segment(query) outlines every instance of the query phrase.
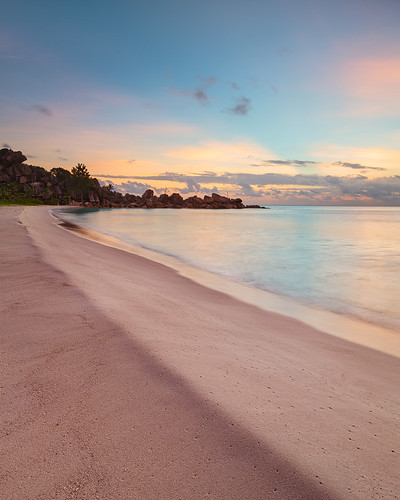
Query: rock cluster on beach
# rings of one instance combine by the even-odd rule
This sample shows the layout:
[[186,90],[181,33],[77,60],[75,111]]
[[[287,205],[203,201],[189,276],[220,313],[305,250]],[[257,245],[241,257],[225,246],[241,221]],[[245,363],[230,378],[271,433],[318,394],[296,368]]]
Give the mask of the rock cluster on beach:
[[22,164],[28,159],[20,151],[16,152],[4,147],[0,152],[0,183],[11,184],[17,187],[27,196],[56,204],[75,205],[87,207],[162,208],[220,209],[262,208],[257,205],[245,206],[240,198],[232,199],[213,192],[211,196],[206,195],[202,198],[194,195],[185,199],[178,193],[155,195],[153,189],[148,189],[143,195],[125,194],[113,190],[112,186],[101,186],[97,179],[89,177],[85,178],[87,182],[80,185],[74,182],[78,179],[65,169],[59,168],[52,169],[50,172],[41,167]]
[[40,167],[31,166],[22,164],[28,159],[20,151],[16,152],[6,148],[0,149],[0,182],[7,183],[20,183],[24,188],[27,193],[29,186],[30,194],[34,196],[41,196],[46,202],[47,194],[49,198],[61,195],[61,187],[57,185],[51,174],[44,169]]
[[197,196],[193,196],[185,199],[178,193],[168,194],[155,195],[153,190],[149,189],[141,196],[127,194],[125,195],[118,194],[122,196],[116,200],[105,200],[105,206],[115,206],[115,201],[118,206],[123,206],[135,208],[190,208],[194,209],[198,208],[209,209],[230,209],[245,208],[241,199],[231,199],[212,192],[211,196],[205,196],[201,198]]

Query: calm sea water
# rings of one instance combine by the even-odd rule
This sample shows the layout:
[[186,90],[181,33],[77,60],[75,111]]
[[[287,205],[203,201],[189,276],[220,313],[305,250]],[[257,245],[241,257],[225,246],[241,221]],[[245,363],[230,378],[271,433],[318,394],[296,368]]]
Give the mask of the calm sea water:
[[400,207],[299,207],[277,206],[267,210],[256,209],[242,210],[203,210],[77,209],[63,212],[62,218],[80,225],[118,238],[124,241],[173,256],[197,267],[232,278],[250,285],[293,298],[304,303],[400,330]]

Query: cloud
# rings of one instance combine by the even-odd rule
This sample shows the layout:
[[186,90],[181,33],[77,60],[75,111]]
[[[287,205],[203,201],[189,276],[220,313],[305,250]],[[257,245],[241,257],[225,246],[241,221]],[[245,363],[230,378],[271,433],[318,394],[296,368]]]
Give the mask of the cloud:
[[343,157],[347,159],[345,163],[357,165],[358,164],[365,165],[379,165],[379,168],[384,168],[394,174],[398,174],[398,168],[400,164],[400,150],[375,147],[355,147],[333,144],[329,144],[314,148],[311,154],[316,157],[321,157],[328,160],[333,163],[339,161],[341,162]]
[[203,84],[202,87],[208,88],[215,84],[218,80],[217,77],[214,76],[206,77],[199,76],[198,78],[202,83]]
[[[204,196],[205,195],[211,195],[212,193],[216,193],[221,194],[220,190],[215,186],[209,188],[202,186],[198,186],[198,189],[192,189],[191,185],[186,185],[188,186],[184,188],[180,188],[179,191],[182,195],[187,195],[200,194]],[[177,191],[174,187],[174,189],[168,188],[168,191],[172,191],[175,192]]]
[[235,190],[235,196],[262,197],[271,196],[271,193],[283,199],[292,196],[306,198],[302,201],[323,202],[342,202],[351,201],[363,203],[391,204],[400,205],[400,175],[370,179],[363,175],[347,176],[292,175],[272,173],[257,174],[239,173],[232,173],[216,174],[212,172],[195,175],[188,175],[171,172],[161,174],[135,177],[140,180],[155,181],[167,181],[186,185],[186,191],[190,187],[202,192],[204,185],[225,185],[230,191]]
[[231,184],[241,186],[245,184],[249,184],[255,186],[259,185],[263,186],[268,185],[327,185],[321,180],[325,178],[317,175],[292,175],[272,173],[257,174],[249,173],[231,173],[227,172],[220,174],[212,172],[206,172],[196,175],[190,175],[173,172],[166,172],[162,174],[145,176],[136,176],[137,179],[183,182],[187,183],[189,178],[194,182],[208,184]]
[[345,167],[358,170],[374,170],[383,171],[388,169],[381,167],[366,166],[358,163],[351,163],[339,161],[332,163],[332,165],[342,166]]
[[121,184],[113,183],[110,179],[118,176],[109,176],[109,178],[104,181],[100,180],[100,185],[112,184],[117,191],[130,194],[141,195],[148,189],[153,189],[157,195],[157,193],[171,193],[179,191],[183,195],[188,195],[201,192],[202,195],[207,194],[209,195],[214,192],[219,193],[219,189],[215,186],[209,187],[201,187],[200,185],[188,178],[185,187],[181,187],[178,189],[174,187],[160,187],[156,188],[150,184],[133,181],[122,182]]
[[2,146],[2,148],[5,148],[10,149],[11,147],[9,144],[5,143],[3,143]]
[[[203,172],[195,174],[184,174],[176,172],[166,172],[154,175],[130,176],[122,176],[106,174],[95,176],[108,179],[130,179],[115,186],[120,190],[137,194],[141,194],[147,189],[151,188],[158,192],[163,191],[170,192],[177,191],[183,194],[208,194],[212,192],[228,192],[231,197],[253,198],[262,199],[264,203],[270,203],[333,204],[388,205],[400,206],[400,175],[389,176],[371,179],[364,175],[345,176],[289,174],[269,173],[256,174],[252,173],[237,173],[227,172],[220,174],[213,172]],[[167,187],[160,188],[160,182]],[[158,187],[154,187],[154,182]]]
[[235,82],[230,82],[230,84],[233,90],[240,90],[240,86]]
[[131,160],[127,160],[127,163],[131,164],[135,162],[137,160],[132,159]]
[[201,105],[206,106],[209,104],[209,99],[206,93],[202,90],[198,90],[193,92],[193,96]]
[[296,166],[305,167],[306,166],[318,164],[319,162],[312,161],[308,160],[264,160],[263,162],[264,164],[275,165],[281,165]]
[[58,157],[58,160],[65,162],[69,161],[69,159],[67,158],[62,157]]
[[260,197],[262,196],[262,192],[260,191],[255,191],[251,184],[244,182],[240,185],[241,189],[240,196],[256,197]]
[[227,109],[226,111],[233,114],[240,116],[244,116],[248,114],[251,108],[252,110],[251,104],[251,100],[243,96],[234,100],[237,104],[231,108]]
[[177,87],[170,87],[167,89],[174,93],[182,96],[186,96],[194,99],[198,102],[203,106],[207,106],[210,103],[208,95],[206,94],[205,90],[201,89],[194,90],[190,89],[185,89]]
[[[134,181],[129,181],[127,182],[123,182],[120,184],[113,184],[115,189],[116,189],[125,193],[142,195],[147,189],[155,189],[150,184],[142,183]],[[107,183],[112,183],[109,179],[104,182]],[[109,176],[113,178],[115,177],[111,176]]]
[[189,177],[186,184],[188,185],[184,189],[180,191],[185,194],[190,193],[197,193],[201,191],[201,187],[200,184],[194,181]]
[[195,89],[188,89],[177,87],[168,87],[168,90],[179,95],[190,97],[194,99],[203,106],[207,106],[210,104],[210,100],[206,90],[207,89],[212,86],[218,81],[217,77],[213,76],[207,77],[198,76],[198,79],[201,83],[200,87]]
[[53,114],[51,110],[45,106],[40,104],[35,104],[25,109],[29,111],[35,111],[41,114],[48,116],[53,116]]
[[374,179],[368,179],[367,177],[359,175],[354,177],[334,177],[326,176],[327,182],[333,185],[339,190],[341,194],[348,195],[357,198],[365,197],[376,200],[390,200],[398,205],[400,204],[400,176],[383,177]]

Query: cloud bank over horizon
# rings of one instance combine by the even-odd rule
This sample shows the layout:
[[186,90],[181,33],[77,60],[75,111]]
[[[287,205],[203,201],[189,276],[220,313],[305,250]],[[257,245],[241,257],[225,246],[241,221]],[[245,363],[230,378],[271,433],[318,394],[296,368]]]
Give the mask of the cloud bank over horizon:
[[[227,194],[231,197],[241,197],[249,200],[256,199],[261,200],[268,204],[278,204],[282,199],[288,204],[341,204],[348,203],[394,205],[400,206],[400,175],[370,179],[364,175],[342,176],[324,175],[294,175],[270,173],[259,174],[239,173],[226,173],[206,172],[196,175],[188,175],[176,172],[166,172],[158,175],[140,176],[121,176],[109,174],[102,174],[97,177],[112,183],[117,188],[124,192],[135,194],[143,194],[144,190],[151,188],[160,194],[164,192],[170,193],[176,191],[182,194],[199,195],[214,193]],[[113,182],[110,179],[119,179],[120,183]],[[148,181],[146,184],[140,181]]]

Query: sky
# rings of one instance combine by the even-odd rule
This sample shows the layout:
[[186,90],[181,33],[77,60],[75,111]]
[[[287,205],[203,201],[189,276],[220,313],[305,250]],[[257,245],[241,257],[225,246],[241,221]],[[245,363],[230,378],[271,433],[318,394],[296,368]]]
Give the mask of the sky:
[[91,175],[121,191],[139,194],[152,187],[157,194],[179,192],[186,196],[218,193],[260,204],[375,205],[400,205],[400,0],[152,0],[35,0],[1,1],[2,25],[0,32],[0,146],[22,151],[34,166],[71,168],[78,163],[85,163]]

